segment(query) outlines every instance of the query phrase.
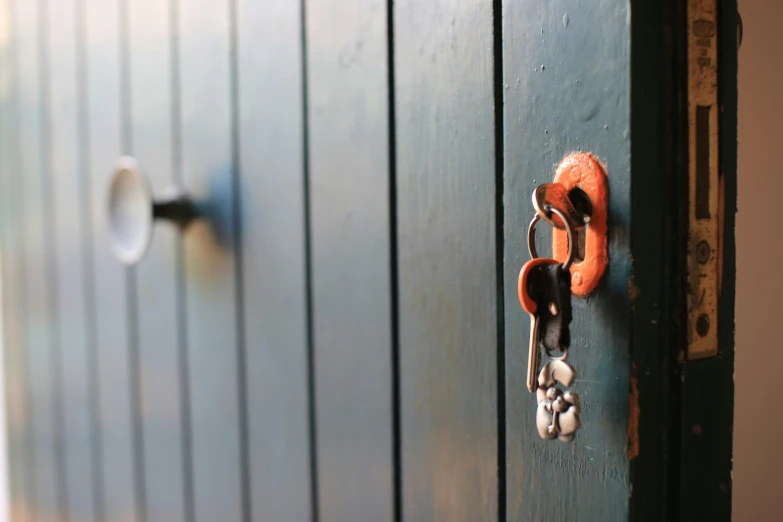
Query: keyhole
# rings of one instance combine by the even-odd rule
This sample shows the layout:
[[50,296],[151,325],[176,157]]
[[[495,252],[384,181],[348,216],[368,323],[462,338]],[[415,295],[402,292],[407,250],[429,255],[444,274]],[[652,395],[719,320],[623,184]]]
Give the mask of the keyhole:
[[[592,213],[592,204],[587,194],[578,186],[573,188],[569,191],[568,196],[572,204],[579,214],[585,217],[585,224],[589,224],[589,220]],[[575,256],[575,262],[580,262],[584,261],[586,240],[586,226],[577,229],[577,240]]]

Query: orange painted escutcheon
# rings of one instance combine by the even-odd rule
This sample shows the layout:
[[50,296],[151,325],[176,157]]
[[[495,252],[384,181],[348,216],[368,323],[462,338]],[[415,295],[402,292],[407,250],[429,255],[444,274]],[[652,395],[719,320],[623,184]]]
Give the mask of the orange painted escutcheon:
[[[584,260],[576,261],[570,266],[573,294],[584,297],[595,289],[604,273],[608,262],[607,237],[608,190],[605,166],[590,153],[575,153],[565,157],[558,166],[553,182],[562,184],[568,190],[578,187],[585,192],[592,205],[592,212],[589,223],[585,230]],[[564,261],[568,251],[568,239],[565,231],[553,227],[553,258]]]

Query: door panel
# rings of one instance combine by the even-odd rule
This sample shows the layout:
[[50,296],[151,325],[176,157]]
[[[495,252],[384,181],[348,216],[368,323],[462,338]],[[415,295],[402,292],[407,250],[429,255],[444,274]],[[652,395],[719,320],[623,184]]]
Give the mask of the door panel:
[[315,382],[318,486],[320,518],[323,522],[350,520],[391,521],[393,516],[392,346],[391,327],[389,193],[389,145],[386,2],[353,1],[335,2],[317,0],[308,2],[306,23],[309,161],[309,193],[312,254],[313,343]]
[[[609,193],[609,266],[600,287],[587,299],[574,298],[570,361],[578,377],[572,387],[582,400],[581,426],[574,445],[539,439],[535,423],[536,398],[525,387],[529,323],[514,291],[505,293],[508,516],[510,520],[567,519],[578,516],[580,520],[623,520],[628,514],[629,463],[625,453],[628,445],[629,341],[629,238],[625,232],[630,214],[630,148],[629,47],[628,2],[603,0],[600,4],[504,2],[504,34],[504,43],[504,118],[505,126],[504,225],[506,240],[504,260],[506,288],[512,290],[520,268],[529,257],[526,247],[527,224],[534,215],[529,197],[534,186],[552,180],[556,164],[574,149],[594,152],[607,166]],[[552,235],[548,228],[543,227],[539,237]],[[557,484],[557,495],[548,485]],[[594,31],[600,20],[601,30]]]
[[236,216],[235,149],[232,115],[231,22],[228,1],[180,0],[178,10],[178,80],[180,104],[181,158],[181,180],[205,219],[193,223],[184,234],[184,294],[185,332],[188,348],[187,368],[190,397],[190,424],[192,447],[193,490],[196,521],[222,520],[230,522],[242,519],[247,501],[242,468],[248,455],[243,455],[239,393],[242,393],[244,365],[240,365],[237,324]]
[[84,145],[85,157],[83,171],[88,178],[89,218],[90,228],[86,243],[90,246],[83,262],[89,275],[86,281],[89,301],[92,308],[89,333],[94,351],[93,362],[96,366],[97,386],[90,398],[96,411],[100,438],[96,443],[99,489],[101,496],[100,511],[95,517],[107,520],[136,520],[142,518],[139,511],[140,487],[136,470],[136,425],[137,406],[136,337],[132,335],[131,314],[128,289],[129,271],[114,259],[108,247],[108,231],[105,217],[107,210],[107,190],[112,163],[122,152],[123,127],[121,105],[121,55],[119,2],[112,0],[85,0],[81,5],[80,58],[80,95],[84,98],[81,103],[86,107]]
[[56,403],[59,399],[53,388],[52,360],[53,334],[50,311],[51,292],[47,270],[47,251],[44,194],[46,155],[43,136],[47,115],[41,101],[45,91],[42,85],[39,12],[38,2],[16,2],[14,6],[14,30],[16,37],[19,106],[20,116],[18,123],[20,143],[18,172],[23,184],[21,188],[23,208],[18,210],[22,219],[16,221],[24,242],[20,247],[23,251],[26,278],[23,283],[26,303],[26,360],[28,368],[29,415],[31,430],[27,437],[30,448],[29,476],[34,477],[34,497],[28,507],[30,517],[35,520],[58,520],[61,509],[60,471],[57,448],[59,434],[55,416]]
[[241,255],[243,308],[242,313],[247,379],[246,391],[251,509],[253,520],[262,521],[298,522],[312,519],[309,426],[307,295],[306,280],[302,84],[301,3],[284,0],[262,2],[240,0],[236,11],[237,37],[239,156],[239,202],[242,239],[237,251]]
[[96,516],[96,487],[93,421],[94,374],[92,368],[94,344],[89,330],[94,319],[89,308],[91,299],[87,292],[91,274],[87,272],[87,247],[90,230],[90,205],[86,169],[83,100],[79,100],[78,35],[80,13],[74,0],[59,0],[47,2],[46,25],[48,33],[48,90],[50,146],[48,170],[48,183],[51,193],[49,226],[53,229],[53,261],[56,271],[53,301],[53,318],[61,379],[59,391],[63,402],[63,443],[67,513],[71,521],[93,520]]
[[[174,522],[192,519],[193,504],[190,471],[190,452],[187,444],[189,401],[184,373],[186,353],[182,304],[178,301],[184,287],[180,233],[172,224],[158,221],[147,256],[135,268],[135,312],[138,349],[141,439],[142,455],[138,455],[143,473],[145,515],[149,522]],[[179,148],[178,92],[174,91],[175,42],[173,28],[175,23],[176,1],[167,2],[128,2],[123,21],[126,32],[127,71],[125,92],[130,105],[124,108],[127,137],[124,150],[136,157],[145,169],[154,193],[158,194],[181,181]]]
[[495,178],[493,51],[493,18],[492,1],[476,0],[420,2],[405,0],[395,2],[394,12],[398,250],[399,274],[400,377],[403,519],[420,521],[435,520],[467,521],[492,520],[498,517],[497,344]]

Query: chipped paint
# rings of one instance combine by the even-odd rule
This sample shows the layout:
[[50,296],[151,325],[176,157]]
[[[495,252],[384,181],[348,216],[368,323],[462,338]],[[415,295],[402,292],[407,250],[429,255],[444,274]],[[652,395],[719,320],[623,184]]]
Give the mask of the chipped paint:
[[628,424],[627,428],[628,440],[628,445],[626,454],[629,459],[633,459],[639,455],[639,421],[640,417],[639,398],[637,370],[638,368],[636,364],[632,364],[632,375],[630,379],[629,410]]
[[718,230],[718,250],[717,254],[718,258],[718,296],[722,296],[723,271],[724,253],[723,255],[724,241],[725,206],[725,177],[721,175],[719,182],[718,198],[719,202],[718,207]]
[[632,276],[627,280],[628,291],[628,295],[631,302],[633,302],[637,299],[641,292],[639,287],[635,283],[633,276]]

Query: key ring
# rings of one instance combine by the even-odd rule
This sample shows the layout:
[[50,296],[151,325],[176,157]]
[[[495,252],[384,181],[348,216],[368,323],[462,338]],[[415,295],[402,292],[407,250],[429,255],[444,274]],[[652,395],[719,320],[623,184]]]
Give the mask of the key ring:
[[578,231],[586,226],[590,221],[590,216],[592,212],[591,203],[588,197],[578,197],[579,209],[573,201],[564,185],[557,183],[539,185],[534,192],[532,198],[534,208],[539,216],[559,230],[564,230],[565,226],[562,221],[558,222],[552,218],[553,208],[559,210],[570,217],[572,226]]
[[[575,243],[574,226],[569,218],[562,212],[553,206],[548,209],[559,217],[565,224],[565,228],[567,233],[568,243],[568,251],[566,259],[563,265],[563,269],[568,269],[573,262],[575,257],[575,251],[574,247]],[[535,242],[535,228],[541,217],[537,212],[529,225],[527,239],[529,252],[532,258],[538,258]]]

